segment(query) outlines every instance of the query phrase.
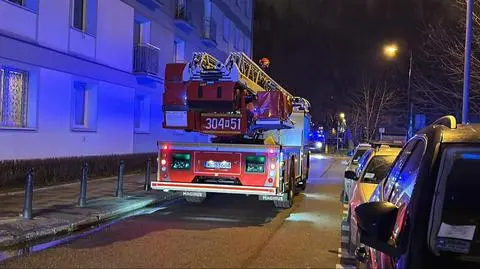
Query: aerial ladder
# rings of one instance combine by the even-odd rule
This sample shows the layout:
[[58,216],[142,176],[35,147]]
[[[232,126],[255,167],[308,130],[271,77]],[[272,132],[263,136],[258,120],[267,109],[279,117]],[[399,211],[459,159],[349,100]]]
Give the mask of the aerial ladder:
[[182,129],[221,136],[242,135],[250,135],[269,130],[291,128],[294,123],[288,118],[293,109],[302,109],[308,112],[310,105],[306,99],[295,97],[274,80],[260,67],[242,52],[232,52],[223,63],[206,52],[196,52],[188,64],[168,64],[166,68],[166,88],[164,96],[164,128]]

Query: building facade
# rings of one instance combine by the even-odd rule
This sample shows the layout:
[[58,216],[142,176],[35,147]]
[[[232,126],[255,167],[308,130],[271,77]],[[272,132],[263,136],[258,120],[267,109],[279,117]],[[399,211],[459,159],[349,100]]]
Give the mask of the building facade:
[[0,160],[139,153],[156,151],[156,141],[207,141],[207,136],[162,129],[162,101],[165,63],[190,61],[193,51],[206,51],[223,61],[230,51],[243,51],[250,56],[252,49],[252,34],[253,0],[16,0],[0,0]]

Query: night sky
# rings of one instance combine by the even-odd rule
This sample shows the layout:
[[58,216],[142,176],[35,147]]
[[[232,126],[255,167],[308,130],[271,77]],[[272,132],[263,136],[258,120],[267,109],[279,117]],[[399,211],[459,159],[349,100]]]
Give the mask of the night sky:
[[[328,113],[348,109],[346,100],[349,91],[358,87],[364,77],[375,77],[388,71],[392,82],[400,88],[406,88],[408,68],[409,50],[418,51],[422,41],[425,25],[438,23],[439,21],[450,20],[450,9],[445,0],[256,0],[254,35],[254,58],[268,57],[271,61],[269,72],[275,80],[291,91],[310,100],[314,107],[313,112],[315,121],[323,121]],[[389,41],[399,43],[401,51],[399,57],[393,63],[382,58],[382,46]]]

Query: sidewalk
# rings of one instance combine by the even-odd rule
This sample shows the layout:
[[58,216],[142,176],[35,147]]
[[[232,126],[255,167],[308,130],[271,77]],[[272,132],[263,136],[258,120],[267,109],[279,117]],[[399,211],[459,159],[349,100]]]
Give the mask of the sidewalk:
[[[23,209],[24,193],[20,191],[0,194],[0,248],[18,244],[63,232],[71,232],[88,225],[92,225],[116,216],[139,209],[154,203],[178,198],[179,194],[154,191],[147,192],[143,191],[144,175],[133,175],[124,177],[124,185],[125,197],[122,199],[114,197],[117,178],[111,178],[92,180],[88,182],[87,201],[87,206],[83,208],[78,207],[78,201],[80,189],[80,182],[43,188],[35,190],[33,196],[33,220],[24,220],[21,214]],[[153,173],[151,179],[156,178]]]

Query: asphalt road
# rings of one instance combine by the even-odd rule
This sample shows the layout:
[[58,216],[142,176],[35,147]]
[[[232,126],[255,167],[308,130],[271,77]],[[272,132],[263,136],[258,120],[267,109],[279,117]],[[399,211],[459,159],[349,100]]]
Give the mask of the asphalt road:
[[0,267],[45,268],[121,268],[179,268],[183,267],[228,268],[335,268],[338,261],[338,250],[340,246],[340,227],[343,205],[338,201],[341,188],[343,167],[339,159],[326,158],[317,155],[312,156],[310,178],[306,191],[295,198],[294,206],[287,210],[276,210],[271,202],[259,201],[257,197],[247,196],[214,195],[198,206],[180,202],[164,207],[153,208],[150,214],[132,217],[110,226],[100,231],[57,247],[15,258],[0,263]]

